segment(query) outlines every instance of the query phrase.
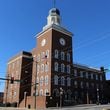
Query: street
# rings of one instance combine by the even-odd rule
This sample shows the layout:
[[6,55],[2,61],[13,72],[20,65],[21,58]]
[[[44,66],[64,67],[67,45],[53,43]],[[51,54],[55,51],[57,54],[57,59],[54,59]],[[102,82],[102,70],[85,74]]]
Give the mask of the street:
[[[68,107],[58,108],[54,108],[40,109],[36,109],[39,110],[110,110],[110,104],[108,105],[81,105]],[[6,107],[8,108],[2,107],[0,107],[0,110],[34,110],[34,109],[20,108],[12,108]]]

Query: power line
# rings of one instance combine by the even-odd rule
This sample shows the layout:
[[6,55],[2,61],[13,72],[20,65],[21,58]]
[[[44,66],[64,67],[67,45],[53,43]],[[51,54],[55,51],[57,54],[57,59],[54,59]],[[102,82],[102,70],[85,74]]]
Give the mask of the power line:
[[93,44],[97,42],[105,39],[109,37],[110,37],[110,36],[107,35],[110,35],[110,32],[106,32],[108,33],[105,33],[101,38],[100,35],[98,39],[91,40],[87,40],[89,41],[79,43],[80,46],[78,48],[77,46],[75,50],[79,50],[80,48],[85,47],[89,45]]

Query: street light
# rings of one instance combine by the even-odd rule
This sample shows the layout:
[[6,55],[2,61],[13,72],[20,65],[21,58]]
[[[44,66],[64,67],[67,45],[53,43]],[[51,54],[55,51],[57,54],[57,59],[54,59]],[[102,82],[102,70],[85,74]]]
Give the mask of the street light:
[[61,86],[60,91],[60,109],[62,106],[62,100],[63,90]]

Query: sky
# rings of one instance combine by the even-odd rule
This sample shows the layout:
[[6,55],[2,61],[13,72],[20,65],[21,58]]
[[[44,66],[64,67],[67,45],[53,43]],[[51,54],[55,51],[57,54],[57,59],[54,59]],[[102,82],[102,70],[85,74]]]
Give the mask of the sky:
[[[106,69],[110,69],[110,15],[110,0],[56,0],[56,7],[60,10],[62,21],[62,26],[63,26],[74,34],[73,39],[73,58],[74,62],[90,66],[90,67],[94,67],[99,68],[103,65]],[[23,50],[27,51],[31,51],[36,45],[36,42],[35,35],[41,31],[42,31],[42,27],[46,25],[48,13],[49,11],[53,6],[53,0],[0,0],[0,77],[6,78],[5,77],[6,75],[7,63],[10,58]],[[0,81],[0,91],[4,91],[4,81]],[[105,78],[110,79],[110,75],[108,71]]]

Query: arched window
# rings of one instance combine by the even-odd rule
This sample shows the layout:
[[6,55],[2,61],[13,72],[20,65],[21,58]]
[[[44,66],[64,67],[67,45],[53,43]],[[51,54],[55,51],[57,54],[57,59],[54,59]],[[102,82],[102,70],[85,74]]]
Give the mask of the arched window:
[[103,77],[102,79],[102,75],[100,75],[100,79],[102,82]]
[[40,78],[40,86],[43,86],[44,77],[42,75]]
[[65,79],[62,75],[61,80],[61,85],[64,86],[65,84]]
[[49,80],[48,76],[49,75],[45,76],[45,85],[48,85]]
[[69,77],[67,77],[67,86],[71,86],[71,78]]
[[61,64],[61,72],[65,72],[65,65],[63,64]]
[[43,96],[43,89],[41,89],[39,95],[42,96]]
[[41,72],[40,71],[40,67],[41,66],[37,65],[37,73]]
[[64,52],[61,52],[61,60],[64,60],[65,58],[65,56]]
[[46,56],[44,57],[49,58],[49,50],[46,50]]
[[71,69],[70,65],[67,65],[67,73],[70,73],[70,69]]
[[58,62],[55,62],[54,65],[54,70],[57,71],[58,71]]
[[58,85],[58,76],[56,74],[54,77],[54,85]]
[[98,75],[96,73],[96,80],[98,80]]
[[41,64],[41,72],[44,72],[44,64]]
[[86,72],[86,78],[88,78],[88,72]]
[[91,79],[93,79],[93,73],[91,73]]
[[42,62],[45,58],[45,52],[41,52],[41,60]]
[[59,90],[58,89],[54,89],[53,92],[53,96],[55,97],[59,97]]
[[67,53],[67,61],[70,62],[70,53]]
[[80,71],[80,77],[83,77],[83,71]]
[[48,72],[49,70],[49,65],[48,61],[45,65],[45,72]]
[[58,50],[56,48],[55,51],[54,57],[58,59]]

